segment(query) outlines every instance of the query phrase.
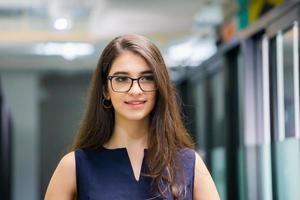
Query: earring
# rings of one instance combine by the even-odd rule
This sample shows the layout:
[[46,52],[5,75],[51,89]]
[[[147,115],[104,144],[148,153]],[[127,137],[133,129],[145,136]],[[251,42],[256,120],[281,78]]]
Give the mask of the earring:
[[104,108],[108,109],[112,107],[112,104],[110,100],[106,100],[104,97],[102,100],[102,104]]

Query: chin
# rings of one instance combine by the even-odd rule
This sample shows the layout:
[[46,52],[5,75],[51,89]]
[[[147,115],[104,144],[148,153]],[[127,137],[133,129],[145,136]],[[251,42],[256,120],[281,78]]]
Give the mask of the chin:
[[129,116],[122,116],[126,119],[132,121],[138,121],[143,120],[147,118],[148,117],[144,115],[140,116],[142,115],[131,115]]
[[121,118],[125,120],[132,121],[139,121],[147,119],[149,116],[149,114],[143,112],[137,113],[139,112],[130,112],[132,113],[128,112],[130,113],[126,112],[128,113],[119,113],[117,114],[119,118]]

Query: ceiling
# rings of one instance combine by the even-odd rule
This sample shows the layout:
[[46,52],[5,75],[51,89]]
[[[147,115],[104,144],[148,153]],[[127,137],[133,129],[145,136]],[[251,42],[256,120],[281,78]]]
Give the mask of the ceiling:
[[[65,41],[94,41],[113,38],[114,36],[126,33],[138,33],[147,35],[151,35],[160,39],[177,37],[191,32],[195,23],[195,15],[200,11],[203,6],[210,4],[229,4],[230,0],[150,0],[54,0],[0,0],[0,42],[14,42]],[[66,29],[62,30],[55,29],[54,26],[58,19],[65,19]]]
[[[145,35],[155,42],[161,48],[166,47],[172,42],[192,34],[201,30],[201,23],[196,23],[206,18],[201,16],[201,12],[207,5],[216,5],[228,12],[234,3],[234,0],[137,0],[25,0],[0,0],[0,57],[1,61],[0,68],[16,65],[17,61],[11,62],[15,55],[20,55],[24,57],[18,62],[24,62],[28,58],[28,65],[33,66],[35,57],[40,55],[33,52],[32,45],[53,42],[76,42],[93,44],[97,48],[101,48],[109,40],[118,35],[128,33],[136,33]],[[98,49],[94,53],[98,55]],[[38,59],[37,65],[41,62]]]

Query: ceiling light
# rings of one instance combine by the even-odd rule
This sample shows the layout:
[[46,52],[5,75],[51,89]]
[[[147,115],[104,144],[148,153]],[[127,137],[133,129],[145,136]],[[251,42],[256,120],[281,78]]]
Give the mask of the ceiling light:
[[70,29],[71,25],[71,21],[65,18],[58,18],[60,19],[56,19],[54,22],[54,28],[57,30],[63,30]]

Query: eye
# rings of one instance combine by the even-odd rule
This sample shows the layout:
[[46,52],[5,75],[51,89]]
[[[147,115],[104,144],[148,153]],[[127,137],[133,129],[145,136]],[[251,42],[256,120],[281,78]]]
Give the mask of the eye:
[[118,77],[114,77],[114,81],[119,82],[128,82],[129,81],[129,77],[123,76],[116,76]]
[[154,79],[153,75],[147,75],[149,76],[145,76],[141,77],[141,81],[146,81],[150,82],[154,81]]

